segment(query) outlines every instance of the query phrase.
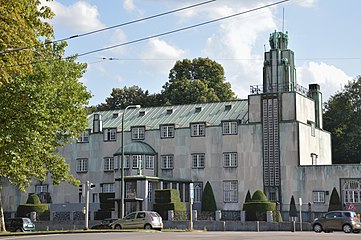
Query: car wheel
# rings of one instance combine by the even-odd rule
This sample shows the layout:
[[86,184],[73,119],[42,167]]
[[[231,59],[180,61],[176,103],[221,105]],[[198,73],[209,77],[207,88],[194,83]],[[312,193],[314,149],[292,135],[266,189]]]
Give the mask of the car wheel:
[[117,224],[118,225],[115,225],[114,229],[122,229],[121,225]]
[[343,224],[342,230],[346,233],[351,233],[352,232],[352,228],[349,224],[345,224],[344,226]]
[[144,227],[144,229],[149,229],[147,230],[152,229],[152,226],[150,224],[146,224]]
[[357,230],[354,230],[353,233],[359,233],[361,231]]
[[16,228],[16,232],[23,232],[23,229],[22,228],[18,228],[17,230]]
[[313,230],[317,233],[321,233],[322,231],[323,230],[321,225],[320,224],[316,224],[313,226]]

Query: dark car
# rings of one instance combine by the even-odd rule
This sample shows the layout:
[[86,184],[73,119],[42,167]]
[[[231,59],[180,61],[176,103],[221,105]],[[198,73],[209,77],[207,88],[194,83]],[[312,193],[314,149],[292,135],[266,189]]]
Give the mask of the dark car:
[[21,217],[15,217],[17,218],[12,218],[5,220],[6,230],[8,231],[15,232],[34,231],[35,231],[35,226],[29,218]]
[[95,225],[90,228],[93,229],[111,229],[113,228],[109,225],[113,222],[119,219],[108,218],[103,220],[102,220],[101,224]]
[[325,214],[323,217],[315,219],[312,224],[313,228],[314,231],[318,233],[323,231],[326,232],[339,231],[343,231],[346,233],[355,232],[359,232],[361,229],[361,224],[359,219],[354,211],[333,211]]

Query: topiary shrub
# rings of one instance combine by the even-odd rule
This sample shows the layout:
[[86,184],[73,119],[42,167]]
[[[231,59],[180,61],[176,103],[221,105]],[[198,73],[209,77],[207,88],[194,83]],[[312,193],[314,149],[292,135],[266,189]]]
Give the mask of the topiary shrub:
[[185,203],[180,201],[180,195],[178,190],[176,189],[165,189],[161,190],[155,190],[155,202],[153,206],[153,210],[157,212],[161,215],[163,219],[167,220],[168,218],[168,211],[170,210],[174,210],[176,217],[182,219],[176,219],[179,220],[186,220],[186,207]]
[[[248,190],[246,195],[244,203],[250,202],[251,200],[251,195],[249,190]],[[241,210],[245,211],[245,208],[243,204],[243,209]]]
[[290,203],[289,216],[290,217],[292,218],[297,217],[297,211],[295,203],[294,196],[292,195]]
[[243,208],[246,213],[246,221],[266,221],[266,212],[269,211],[275,211],[276,209],[276,203],[270,202],[265,195],[261,190],[257,190],[253,195],[251,200],[249,202],[245,202],[243,206]]
[[50,213],[49,208],[47,204],[42,204],[37,194],[29,194],[26,204],[19,205],[17,209],[16,216],[19,217],[29,217],[31,212],[36,212],[37,216],[37,219],[42,220],[50,220]]
[[214,195],[213,190],[210,183],[207,180],[207,182],[204,189],[202,197],[202,206],[201,210],[205,212],[215,212],[217,209],[217,207]]
[[342,204],[338,193],[336,189],[337,188],[333,188],[330,198],[328,210],[329,211],[342,210]]

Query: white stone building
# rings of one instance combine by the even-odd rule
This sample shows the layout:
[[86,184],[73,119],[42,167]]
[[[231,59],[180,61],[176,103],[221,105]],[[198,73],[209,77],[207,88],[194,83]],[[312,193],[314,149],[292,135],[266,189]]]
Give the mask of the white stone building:
[[[310,84],[308,90],[297,85],[293,51],[287,49],[288,35],[280,32],[274,32],[270,37],[271,50],[265,53],[263,86],[252,86],[248,99],[222,102],[156,107],[98,112],[89,115],[89,129],[76,142],[61,149],[61,153],[67,160],[75,177],[83,182],[89,181],[95,184],[95,188],[91,190],[90,203],[99,203],[99,193],[107,192],[114,193],[115,200],[119,203],[120,195],[122,121],[124,116],[124,146],[125,200],[126,212],[141,208],[146,210],[151,209],[154,202],[154,189],[179,188],[182,201],[189,202],[189,183],[194,182],[194,209],[200,209],[203,188],[208,180],[211,184],[218,208],[222,210],[241,210],[247,191],[252,193],[258,189],[263,190],[271,201],[279,202],[281,210],[288,211],[291,197],[302,198],[304,204],[310,203],[312,211],[320,212],[327,211],[331,191],[335,187],[340,195],[344,204],[353,203],[361,211],[361,165],[331,165],[331,135],[322,127],[322,96],[318,84]],[[80,204],[82,198],[77,187],[64,183],[59,186],[52,186],[50,178],[43,182],[35,182],[28,192],[49,192],[53,205],[60,204]],[[5,184],[3,191],[4,211],[15,211],[17,206],[25,202],[27,195]]]

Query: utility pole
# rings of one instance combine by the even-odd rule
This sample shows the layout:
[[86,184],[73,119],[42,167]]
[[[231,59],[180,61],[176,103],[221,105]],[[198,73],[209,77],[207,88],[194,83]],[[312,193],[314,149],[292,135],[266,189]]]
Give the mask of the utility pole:
[[189,207],[190,215],[189,230],[192,231],[193,229],[193,218],[192,214],[193,212],[192,208],[194,197],[194,187],[193,183],[190,183],[189,188],[190,198],[190,202],[189,200],[190,204]]
[[85,197],[85,207],[83,208],[83,212],[85,215],[85,226],[84,230],[88,230],[89,228],[89,194],[90,190],[94,188],[96,186],[92,183],[89,182],[91,181],[85,181],[87,182],[82,185],[82,196]]

